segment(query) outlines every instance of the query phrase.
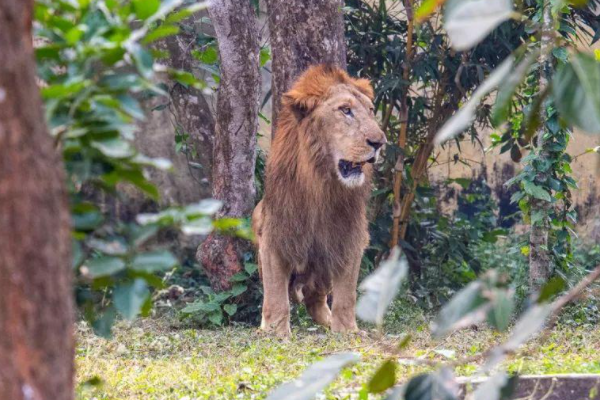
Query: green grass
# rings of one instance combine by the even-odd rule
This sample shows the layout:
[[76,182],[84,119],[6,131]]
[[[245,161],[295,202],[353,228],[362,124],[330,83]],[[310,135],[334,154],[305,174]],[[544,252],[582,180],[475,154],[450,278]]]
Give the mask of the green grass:
[[[377,366],[385,359],[393,356],[392,350],[404,334],[411,334],[412,340],[400,355],[404,359],[424,358],[442,362],[446,360],[439,350],[451,350],[458,357],[473,355],[500,341],[503,336],[488,329],[466,330],[455,333],[443,341],[435,341],[430,338],[423,320],[417,316],[404,329],[396,325],[394,335],[381,335],[371,331],[363,335],[337,335],[303,325],[295,330],[292,339],[285,341],[263,335],[254,328],[238,327],[209,330],[183,328],[173,319],[146,319],[130,324],[120,323],[116,326],[113,339],[107,340],[94,336],[89,328],[82,324],[78,331],[77,366],[78,392],[81,399],[142,399],[146,400],[171,399],[261,399],[278,384],[297,377],[310,364],[332,353],[343,351],[354,351],[362,354],[362,361],[345,371],[327,392],[327,398],[348,398],[348,393],[360,391]],[[519,353],[508,359],[505,364],[509,370],[523,374],[586,373],[600,373],[600,328],[575,328],[559,327],[524,346]],[[415,374],[432,368],[404,361],[398,369],[398,383]],[[469,375],[475,372],[477,364],[469,364],[455,369],[456,375]]]

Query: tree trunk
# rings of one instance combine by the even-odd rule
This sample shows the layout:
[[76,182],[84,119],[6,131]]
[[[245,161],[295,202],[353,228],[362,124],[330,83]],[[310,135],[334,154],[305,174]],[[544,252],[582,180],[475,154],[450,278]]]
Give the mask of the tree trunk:
[[[531,216],[535,213],[541,213],[543,216],[540,221],[531,225],[530,237],[529,272],[530,291],[537,292],[549,278],[551,265],[550,250],[548,247],[549,229],[548,215],[551,205],[548,201],[533,198],[531,206]],[[551,67],[550,62],[550,52],[552,48],[553,19],[552,19],[550,2],[546,0],[543,4],[543,20],[540,57],[539,62],[540,68],[539,89],[539,93],[543,93],[548,86],[548,71]],[[540,126],[537,136],[537,150],[539,153],[538,157],[542,161],[546,160],[549,156],[548,150],[544,149],[547,117],[546,107],[544,103],[540,110]],[[547,172],[536,178],[540,181],[545,183],[548,179],[549,175]]]
[[[256,137],[258,129],[258,118],[260,91],[259,50],[258,24],[254,9],[250,1],[221,0],[215,3],[208,9],[216,34],[220,56],[220,66],[221,78],[217,98],[217,109],[212,172],[213,197],[222,201],[224,205],[218,216],[241,218],[249,217],[254,206],[255,198],[254,176],[256,156]],[[236,238],[213,234],[201,245],[198,256],[215,290],[229,289],[231,276],[242,270],[244,253],[249,249],[249,243]]]
[[[143,153],[159,157],[167,157],[174,162],[176,172],[151,171],[152,174],[158,174],[159,188],[167,204],[185,204],[197,201],[202,198],[210,197],[211,193],[210,183],[215,122],[208,102],[201,90],[190,86],[186,87],[172,80],[168,80],[170,99],[169,108],[151,114],[158,121],[149,121],[148,124],[158,125],[150,128],[163,128],[167,135],[158,132],[160,142],[149,148],[147,134],[136,138],[136,144]],[[192,56],[191,52],[198,34],[195,29],[196,21],[206,16],[204,13],[188,18],[181,24],[195,28],[190,30],[184,29],[178,34],[167,38],[157,44],[158,48],[166,50],[170,57],[163,62],[169,67],[193,73],[199,62]],[[188,146],[180,152],[175,152],[175,137],[177,133],[189,135]],[[165,99],[159,97],[157,101],[164,103]],[[166,118],[166,124],[160,122]],[[167,143],[160,143],[165,139]]]
[[35,70],[31,31],[33,1],[13,0],[0,0],[0,98],[0,400],[73,400],[73,362],[74,352],[72,295],[70,269],[70,235],[68,203],[64,186],[65,177],[45,126],[39,92],[35,79]]
[[448,74],[443,72],[442,77],[433,99],[433,110],[427,135],[419,146],[415,154],[411,170],[412,186],[402,198],[400,202],[399,206],[394,205],[394,220],[398,220],[398,240],[405,240],[410,217],[410,213],[415,196],[417,187],[423,180],[426,176],[427,172],[428,162],[434,150],[434,140],[438,131],[451,115],[455,113],[459,105],[459,97],[455,96],[449,96],[444,105],[444,97],[448,92],[447,84]]
[[344,32],[344,24],[342,10],[343,0],[267,0],[271,48],[272,52],[272,135],[275,135],[277,116],[280,105],[281,95],[287,91],[298,76],[311,65],[322,63],[331,63],[346,69],[346,50]]
[[[400,117],[401,125],[398,140],[398,145],[400,152],[395,168],[393,191],[394,198],[393,213],[393,221],[391,233],[391,240],[390,247],[397,246],[402,232],[401,237],[404,241],[407,223],[401,223],[401,201],[400,194],[401,194],[404,169],[405,148],[406,144],[409,114],[408,99],[409,94],[410,70],[412,61],[413,39],[414,20],[413,5],[413,0],[405,0],[404,3],[408,20],[406,50],[406,54],[403,73],[403,79],[406,83],[401,98],[401,112]],[[389,110],[390,114],[386,117],[386,125],[394,105],[390,104]],[[411,198],[409,203],[413,203]]]

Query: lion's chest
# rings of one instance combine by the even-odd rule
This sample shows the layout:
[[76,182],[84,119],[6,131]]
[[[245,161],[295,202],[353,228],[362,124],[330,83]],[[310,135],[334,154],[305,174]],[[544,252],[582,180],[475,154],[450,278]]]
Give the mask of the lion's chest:
[[343,202],[337,203],[331,203],[326,206],[302,204],[286,216],[280,215],[273,215],[269,224],[271,228],[269,242],[276,246],[282,259],[293,269],[299,272],[303,272],[307,269],[326,269],[334,271],[347,266],[359,260],[368,242],[366,211],[364,202],[357,201],[356,203]]

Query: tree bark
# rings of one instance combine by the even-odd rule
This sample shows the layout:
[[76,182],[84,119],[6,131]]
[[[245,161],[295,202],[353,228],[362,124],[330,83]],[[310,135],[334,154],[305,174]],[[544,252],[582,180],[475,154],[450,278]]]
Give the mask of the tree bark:
[[[402,232],[402,238],[404,241],[407,224],[403,223],[401,229],[401,200],[400,196],[402,187],[404,168],[405,149],[407,136],[409,113],[408,103],[410,70],[412,61],[413,39],[414,20],[413,5],[413,0],[405,0],[404,2],[408,21],[407,33],[406,52],[403,74],[403,79],[406,83],[401,98],[401,113],[400,117],[401,125],[398,140],[398,145],[400,152],[396,163],[393,190],[394,199],[393,212],[393,222],[392,226],[390,247],[397,246]],[[390,103],[389,114],[386,118],[387,125],[393,107]],[[413,203],[411,198],[410,203]]]
[[[161,195],[161,205],[185,205],[211,196],[212,152],[215,122],[208,102],[201,90],[191,87],[186,87],[164,76],[160,81],[168,85],[170,98],[154,97],[143,102],[145,114],[149,117],[140,124],[135,137],[135,147],[142,153],[149,156],[167,158],[173,162],[174,171],[164,171],[148,168],[149,179],[158,187]],[[161,61],[169,67],[193,73],[199,63],[191,54],[197,35],[196,31],[183,29],[180,33],[157,42],[156,47],[169,53],[169,57]],[[118,214],[125,217],[148,211],[143,208],[149,200],[137,191],[130,196],[134,198],[133,202],[128,198],[126,202],[119,202],[119,206],[126,210]],[[175,136],[178,132],[189,135],[186,148],[179,152],[175,148]],[[186,26],[195,26],[198,19],[203,18],[202,14],[190,17],[183,22]],[[151,110],[168,103],[168,108],[160,110]]]
[[[549,229],[548,215],[551,205],[548,201],[533,198],[531,206],[531,216],[535,213],[542,213],[543,217],[541,221],[531,225],[530,235],[529,274],[530,291],[536,292],[546,283],[550,276],[551,261],[550,250],[548,247]],[[548,86],[548,71],[551,67],[550,58],[550,52],[552,47],[553,23],[551,12],[551,5],[549,1],[545,0],[543,4],[543,20],[540,57],[539,62],[540,68],[539,89],[539,93],[543,93]],[[539,153],[539,159],[543,161],[549,159],[549,152],[544,148],[545,141],[547,114],[545,103],[540,110],[540,128],[537,134],[537,150]],[[546,172],[537,177],[541,182],[546,182],[550,174]]]
[[280,107],[281,95],[289,89],[296,78],[306,69],[313,64],[328,63],[334,64],[346,69],[346,48],[344,34],[344,24],[342,10],[343,0],[267,0],[269,29],[272,54],[272,137],[275,135],[278,111]]
[[[224,202],[218,217],[249,218],[255,203],[254,173],[255,169],[260,89],[259,53],[260,49],[257,20],[254,9],[250,1],[221,0],[213,3],[209,10],[216,34],[220,56],[220,66],[221,78],[217,98],[217,109],[212,172],[213,197]],[[243,240],[217,234],[213,234],[201,245],[198,256],[215,290],[222,290],[230,288],[230,278],[242,269],[244,253],[249,250],[249,244]]]
[[35,68],[31,32],[32,1],[14,0],[0,0],[0,98],[0,400],[73,400],[73,360],[74,354],[72,294],[70,270],[70,235],[68,203],[64,186],[65,177],[45,126],[39,92],[35,79]]

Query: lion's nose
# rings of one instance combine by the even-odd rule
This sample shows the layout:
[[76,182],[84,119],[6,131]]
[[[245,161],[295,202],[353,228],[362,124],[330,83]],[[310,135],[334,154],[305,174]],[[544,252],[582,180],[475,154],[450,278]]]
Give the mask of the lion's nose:
[[376,150],[377,150],[383,146],[384,142],[376,141],[374,141],[367,139],[367,144],[372,147]]

